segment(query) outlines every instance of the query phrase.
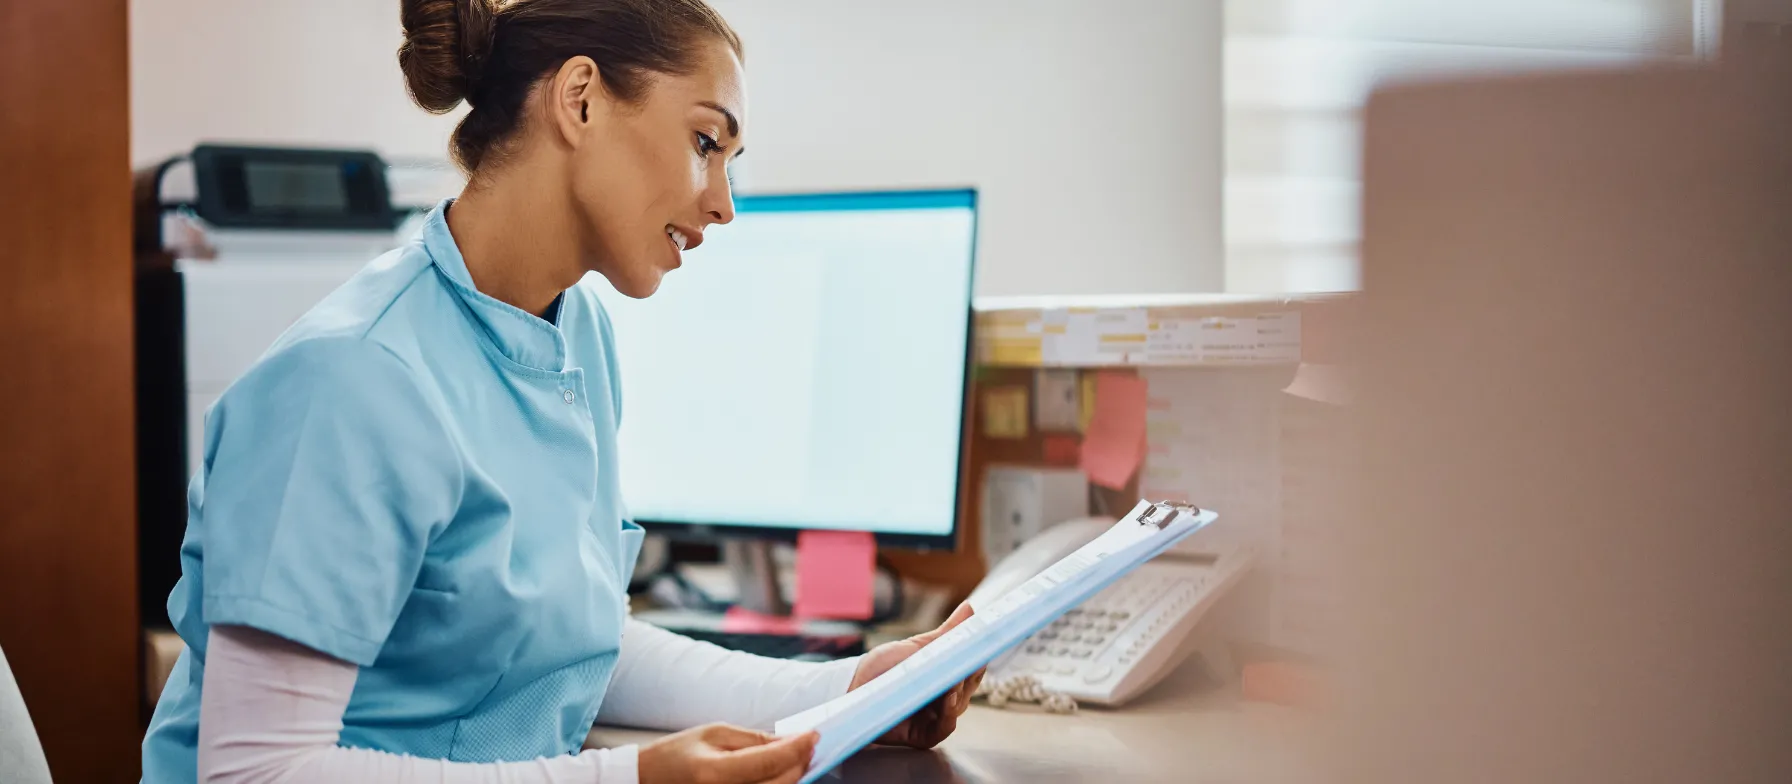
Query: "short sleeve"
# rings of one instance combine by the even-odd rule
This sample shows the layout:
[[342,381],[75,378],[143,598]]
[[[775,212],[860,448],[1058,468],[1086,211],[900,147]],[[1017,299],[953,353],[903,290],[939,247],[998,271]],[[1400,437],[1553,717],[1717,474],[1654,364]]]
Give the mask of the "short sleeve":
[[292,640],[325,654],[363,666],[372,665],[415,584],[431,539],[450,521],[459,505],[463,475],[459,455],[441,420],[407,367],[383,345],[347,337],[304,340],[267,357],[224,394],[208,421],[203,503],[195,514],[203,552],[203,616],[208,625],[244,625]]

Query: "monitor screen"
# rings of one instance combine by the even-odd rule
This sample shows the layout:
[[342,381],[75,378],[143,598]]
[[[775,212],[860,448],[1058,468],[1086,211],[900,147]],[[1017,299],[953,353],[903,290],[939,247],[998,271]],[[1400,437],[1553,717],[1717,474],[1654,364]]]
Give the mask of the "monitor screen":
[[340,212],[348,207],[348,190],[340,167],[333,162],[248,161],[242,167],[250,204],[256,209]]
[[629,300],[606,285],[598,287],[613,322],[622,389],[619,468],[625,499],[634,518],[645,523],[789,529],[845,529],[877,532],[887,540],[949,547],[956,515],[965,396],[975,235],[975,192],[961,191],[740,197],[735,222],[707,230],[704,243],[645,300]]

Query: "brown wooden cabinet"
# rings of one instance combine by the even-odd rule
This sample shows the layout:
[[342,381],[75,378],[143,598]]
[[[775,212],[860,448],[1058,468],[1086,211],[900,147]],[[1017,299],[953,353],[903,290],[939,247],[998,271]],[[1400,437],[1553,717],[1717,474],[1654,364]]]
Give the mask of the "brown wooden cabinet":
[[0,4],[0,293],[0,568],[0,637],[58,782],[135,781],[138,775],[141,737],[133,437],[132,299],[127,4],[124,0],[60,0]]

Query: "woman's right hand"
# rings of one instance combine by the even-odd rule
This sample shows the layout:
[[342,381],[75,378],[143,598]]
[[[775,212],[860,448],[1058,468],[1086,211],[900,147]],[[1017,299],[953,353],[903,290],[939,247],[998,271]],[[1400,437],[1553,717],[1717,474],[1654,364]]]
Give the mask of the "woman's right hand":
[[783,737],[718,723],[705,725],[670,735],[641,747],[638,753],[638,781],[644,784],[796,784],[806,772],[819,735],[815,732]]

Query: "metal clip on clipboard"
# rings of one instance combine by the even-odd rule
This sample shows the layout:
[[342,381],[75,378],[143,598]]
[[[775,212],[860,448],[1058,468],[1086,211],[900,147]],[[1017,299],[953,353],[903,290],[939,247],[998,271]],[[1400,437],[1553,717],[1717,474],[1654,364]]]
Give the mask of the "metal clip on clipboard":
[[1184,512],[1197,515],[1202,512],[1199,508],[1187,502],[1165,500],[1152,503],[1140,511],[1134,518],[1138,523],[1155,527],[1161,530],[1165,528]]

